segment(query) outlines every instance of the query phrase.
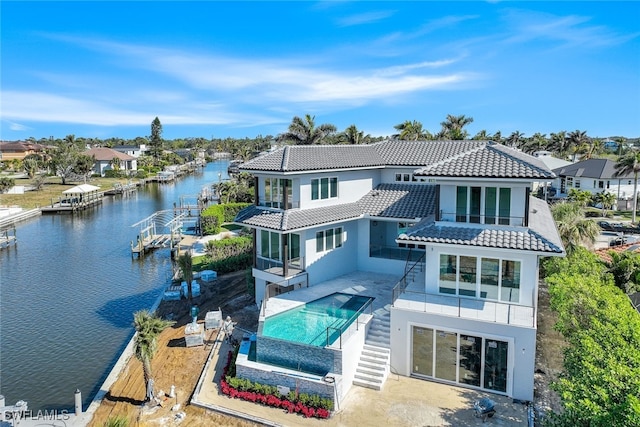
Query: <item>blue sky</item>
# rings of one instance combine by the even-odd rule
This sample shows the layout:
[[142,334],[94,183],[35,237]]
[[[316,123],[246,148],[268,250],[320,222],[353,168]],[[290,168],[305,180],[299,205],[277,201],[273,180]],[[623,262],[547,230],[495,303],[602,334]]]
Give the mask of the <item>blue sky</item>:
[[193,137],[215,138],[267,136],[284,132],[294,116],[314,115],[317,124],[332,123],[341,131],[352,124],[373,136],[392,135],[398,123],[414,119],[435,134],[448,114],[471,116],[475,121],[466,128],[473,135],[481,130],[506,136],[517,130],[526,134],[581,130],[593,137],[640,137],[640,2],[517,2],[513,1],[311,2],[302,1],[94,2],[27,2],[1,1],[0,6],[1,25],[0,140],[67,136],[104,138],[149,136],[152,119],[159,116],[165,139]]

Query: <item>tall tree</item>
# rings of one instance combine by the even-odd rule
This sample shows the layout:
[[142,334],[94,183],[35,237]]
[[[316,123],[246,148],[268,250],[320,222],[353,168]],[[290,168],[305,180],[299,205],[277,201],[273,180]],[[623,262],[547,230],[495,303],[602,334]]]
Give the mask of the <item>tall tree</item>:
[[630,174],[633,174],[634,178],[634,191],[632,217],[632,224],[636,222],[638,179],[638,175],[640,172],[640,152],[635,150],[628,152],[624,157],[619,158],[615,166],[616,173],[613,175],[618,177]]
[[191,303],[193,296],[192,292],[193,274],[193,266],[191,253],[187,251],[180,255],[177,260],[178,265],[182,273],[182,278],[187,283],[188,295],[188,299]]
[[566,134],[566,131],[561,131],[559,132],[550,134],[550,143],[549,147],[553,152],[557,153],[558,157],[565,158],[568,152],[569,148],[569,141]]
[[149,141],[149,153],[154,159],[157,164],[162,156],[163,149],[162,128],[162,124],[157,116],[151,123],[151,133]]
[[572,132],[568,135],[569,143],[569,148],[573,156],[574,163],[577,159],[577,155],[585,151],[590,140],[585,131],[576,130]]
[[552,206],[552,214],[558,228],[558,231],[568,254],[572,253],[580,247],[585,246],[592,247],[596,239],[600,232],[599,228],[594,220],[586,218],[580,203],[572,202],[574,203],[560,203]]
[[[158,347],[157,340],[162,331],[176,323],[173,321],[164,320],[147,310],[142,310],[134,313],[134,325],[136,332],[134,339],[134,353],[137,359],[142,362],[145,385],[145,389],[149,392],[151,382],[153,377],[152,372],[151,362],[157,351]],[[147,400],[149,400],[149,393],[147,393]]]
[[601,205],[602,213],[602,217],[606,217],[607,210],[612,208],[616,204],[617,198],[615,194],[604,191],[600,193],[597,193],[594,197],[595,201]]
[[292,123],[288,126],[288,131],[278,136],[278,140],[282,142],[291,142],[296,145],[304,145],[321,144],[326,137],[335,133],[337,129],[333,124],[322,124],[316,127],[315,122],[315,117],[308,114],[306,114],[304,119],[296,116],[292,119]]
[[74,173],[83,177],[83,182],[86,183],[87,179],[93,172],[93,168],[95,164],[95,157],[84,154],[79,154],[77,157],[75,167],[74,165],[73,171]]
[[423,129],[423,126],[421,122],[415,120],[413,121],[406,121],[400,124],[394,126],[395,129],[400,131],[400,133],[394,136],[401,140],[407,140],[414,141],[426,139],[431,139],[432,137],[430,133],[427,130]]
[[455,116],[450,114],[448,114],[445,121],[441,122],[442,127],[441,131],[438,135],[440,138],[454,140],[463,140],[468,138],[468,132],[463,128],[467,125],[473,122],[473,118],[462,115]]
[[348,127],[345,130],[341,135],[341,137],[345,142],[346,144],[350,144],[355,145],[364,143],[366,138],[363,131],[358,130],[355,124],[353,124]]
[[513,131],[507,139],[506,141],[509,146],[513,148],[519,148],[521,143],[524,141],[524,134],[518,131]]
[[55,174],[61,178],[63,185],[66,185],[67,179],[73,175],[80,152],[79,146],[76,143],[75,135],[67,135],[63,140],[56,144],[55,148],[51,150],[50,155],[49,165]]

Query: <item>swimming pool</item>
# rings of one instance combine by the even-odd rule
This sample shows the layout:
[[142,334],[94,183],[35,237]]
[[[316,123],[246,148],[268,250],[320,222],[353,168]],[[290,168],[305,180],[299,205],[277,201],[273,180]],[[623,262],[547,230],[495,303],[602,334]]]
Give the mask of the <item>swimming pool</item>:
[[[338,292],[310,302],[303,305],[269,317],[265,319],[262,332],[262,336],[315,346],[323,347],[332,344],[357,318],[356,314],[372,302],[374,298],[366,296],[354,295]],[[329,328],[329,338],[327,341],[327,328]]]

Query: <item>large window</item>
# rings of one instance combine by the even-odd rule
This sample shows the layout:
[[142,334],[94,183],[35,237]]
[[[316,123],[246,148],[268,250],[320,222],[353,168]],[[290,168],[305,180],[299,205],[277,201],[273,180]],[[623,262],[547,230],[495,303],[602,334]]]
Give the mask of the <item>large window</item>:
[[412,326],[411,374],[419,376],[435,378],[455,383],[506,393],[507,391],[509,343],[492,338],[449,331],[440,330],[424,327]]
[[316,252],[318,253],[342,247],[343,242],[342,227],[337,227],[337,228],[320,231],[316,232]]
[[[266,178],[264,190],[265,192],[265,205],[271,207],[283,209],[292,207],[292,200],[293,196],[292,191],[292,180],[288,179]],[[285,208],[284,204],[285,194],[287,195],[287,205]]]
[[[270,232],[265,230],[261,230],[260,235],[260,256],[264,258],[275,260],[282,261],[282,256],[281,243],[282,235],[274,232]],[[300,234],[287,234],[288,250],[288,260],[299,260],[300,256]]]
[[338,177],[331,177],[327,178],[311,179],[311,200],[319,200],[323,199],[334,198],[338,196]]
[[480,258],[471,256],[444,254],[440,254],[439,293],[488,299],[501,301],[518,303],[520,299],[520,285],[521,265],[520,261],[493,258]]
[[498,223],[504,225],[510,225],[511,188],[481,187],[470,187],[458,186],[456,190],[456,221],[460,222],[496,224],[496,216],[499,216]]

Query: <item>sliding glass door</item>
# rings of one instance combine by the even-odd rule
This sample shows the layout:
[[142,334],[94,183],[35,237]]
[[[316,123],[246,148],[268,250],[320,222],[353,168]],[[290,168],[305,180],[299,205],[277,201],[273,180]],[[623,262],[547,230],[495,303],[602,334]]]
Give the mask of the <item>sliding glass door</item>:
[[426,377],[506,393],[508,382],[508,361],[509,343],[504,341],[460,333],[429,328],[414,326],[412,330],[412,365],[411,374]]

